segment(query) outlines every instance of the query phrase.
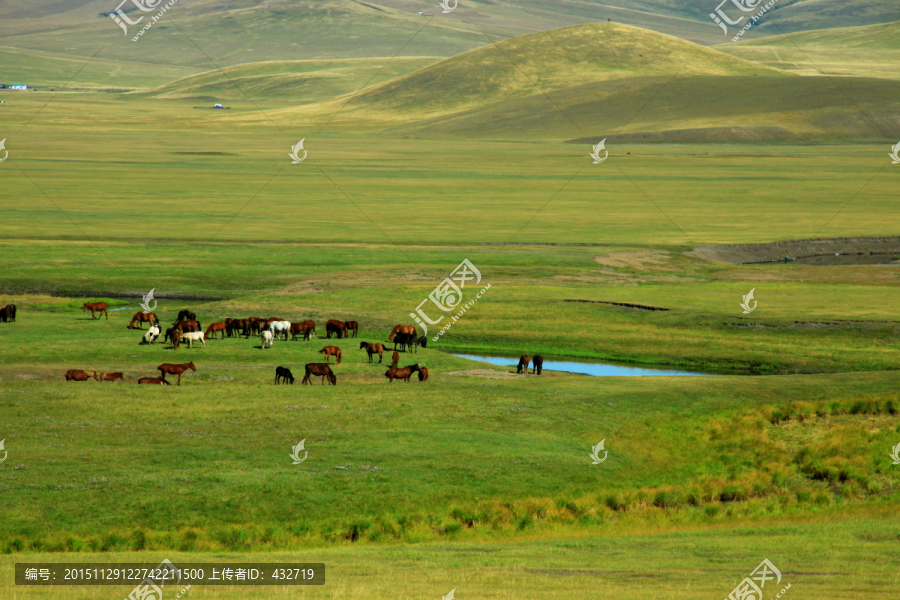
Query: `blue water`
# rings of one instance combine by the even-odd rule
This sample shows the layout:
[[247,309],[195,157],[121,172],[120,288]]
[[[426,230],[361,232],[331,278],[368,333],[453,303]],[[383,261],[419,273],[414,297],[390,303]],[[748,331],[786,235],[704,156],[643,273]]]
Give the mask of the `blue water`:
[[135,309],[139,307],[121,307],[123,308],[109,309],[108,313],[109,312],[113,312],[131,309]]
[[[714,374],[676,370],[654,369],[622,366],[602,363],[595,363],[568,361],[553,361],[544,359],[543,370],[548,371],[558,371],[596,376],[709,376]],[[467,354],[453,354],[455,356],[471,360],[485,362],[494,365],[516,367],[519,359],[493,356],[483,356]],[[529,365],[529,374],[533,369],[533,365]]]

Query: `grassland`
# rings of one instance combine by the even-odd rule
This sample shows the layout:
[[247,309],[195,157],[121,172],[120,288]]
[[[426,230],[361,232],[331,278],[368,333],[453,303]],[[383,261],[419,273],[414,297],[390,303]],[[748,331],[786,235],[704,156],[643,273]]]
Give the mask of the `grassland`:
[[900,46],[897,41],[897,33],[900,25],[899,21],[858,27],[847,27],[799,32],[788,35],[774,35],[760,39],[717,46],[716,50],[773,68],[807,75],[858,76],[900,79]]
[[[673,61],[697,53],[696,73],[671,80],[675,62],[656,72],[634,59],[663,37],[607,24],[584,32],[619,32],[602,51],[622,80],[604,79],[586,35],[571,61],[546,33],[500,45],[524,59],[518,71],[482,50],[428,68],[300,117],[300,104],[411,68],[471,42],[472,25],[448,19],[391,62],[399,28],[421,26],[421,18],[360,3],[330,2],[314,15],[301,6],[240,2],[211,19],[221,2],[186,2],[181,28],[230,66],[218,73],[168,27],[139,43],[161,66],[145,80],[127,75],[139,93],[0,93],[8,136],[0,190],[0,304],[17,303],[18,322],[0,324],[0,435],[10,456],[0,466],[0,556],[5,574],[20,560],[238,560],[317,559],[329,563],[329,584],[302,596],[434,598],[455,588],[458,598],[548,597],[694,598],[727,593],[766,556],[782,569],[794,597],[889,598],[895,589],[899,469],[888,456],[899,436],[897,265],[735,265],[707,261],[695,246],[825,236],[896,235],[898,226],[886,140],[897,117],[895,81],[849,77],[835,81],[773,72],[712,50],[668,40]],[[125,329],[139,297],[154,287],[164,324],[189,307],[203,322],[249,315],[361,321],[360,338],[334,342],[344,350],[336,386],[272,386],[276,364],[300,374],[325,342],[280,342],[264,351],[256,339],[215,340],[197,349],[137,345],[142,332]],[[427,363],[430,381],[389,384],[357,345],[382,339],[465,257],[476,263],[491,288],[444,336],[400,363]],[[461,351],[610,361],[703,370],[718,376],[593,378],[549,371],[538,378],[452,356]],[[74,25],[52,36],[46,23],[19,26],[22,48],[46,40],[45,60],[67,42],[76,55],[95,43]],[[109,597],[106,588],[15,588],[2,579],[0,596],[73,599]],[[293,589],[197,587],[190,597],[242,599],[297,596]],[[137,386],[160,362],[196,362],[179,387]],[[61,374],[70,367],[124,372],[124,384],[66,383]],[[229,111],[195,110],[196,100],[227,94],[227,78],[238,77],[250,96],[234,95]],[[360,43],[321,34],[341,21],[348,39],[371,26],[371,55],[354,62]],[[388,131],[365,110],[381,103],[411,110]],[[282,56],[289,29],[316,33],[301,42],[314,56]],[[78,309],[86,299],[107,299],[117,311],[97,322]],[[402,94],[425,75],[432,107],[418,107]],[[610,160],[591,166],[587,143],[609,135]],[[290,166],[286,151],[303,137],[310,157]],[[288,451],[304,439],[309,459],[293,466]],[[704,143],[637,144],[668,134]],[[739,301],[752,287],[759,305],[743,316]],[[587,454],[602,439],[609,456],[595,466]],[[557,103],[579,124],[561,128]],[[605,303],[626,302],[670,309],[649,311]],[[35,59],[49,83],[55,66]],[[327,77],[318,89],[306,78]]]

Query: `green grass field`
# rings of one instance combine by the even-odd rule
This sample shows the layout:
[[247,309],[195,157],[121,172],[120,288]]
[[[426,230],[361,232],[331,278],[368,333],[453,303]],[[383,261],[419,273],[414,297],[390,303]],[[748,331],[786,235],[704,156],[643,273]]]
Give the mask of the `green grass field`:
[[[18,321],[0,326],[0,598],[77,600],[127,596],[131,588],[14,586],[13,565],[26,561],[306,561],[327,563],[327,584],[320,588],[194,586],[185,597],[228,600],[274,598],[470,598],[723,598],[766,557],[779,567],[791,598],[894,598],[900,579],[896,557],[900,470],[891,452],[900,444],[900,320],[896,316],[900,253],[869,256],[865,236],[897,236],[896,171],[888,157],[898,125],[897,83],[889,66],[895,24],[807,32],[729,47],[704,48],[717,31],[705,8],[658,0],[634,4],[461,2],[459,11],[437,18],[409,1],[319,3],[186,0],[136,44],[121,39],[98,2],[26,4],[18,0],[0,8],[5,76],[48,89],[0,93],[6,160],[0,163],[0,305],[17,304]],[[429,381],[387,382],[391,344],[382,363],[370,364],[359,342],[383,342],[464,258],[479,268],[482,281],[464,288],[462,306],[490,287],[442,336],[432,324],[427,348],[401,355],[400,365],[426,364]],[[189,307],[203,323],[252,316],[317,321],[319,338],[262,346],[258,337],[209,340],[205,348],[139,344],[143,332],[125,327],[151,288],[164,326]],[[696,372],[694,376],[591,377],[547,369],[540,377],[454,356],[463,353],[573,360]],[[716,263],[713,246],[804,239],[841,237],[850,254],[820,256],[822,267],[799,261],[817,246],[797,244],[795,264]],[[791,33],[849,13],[843,25],[867,25],[882,5],[795,2],[772,12]],[[299,382],[326,343],[342,348],[335,386]],[[135,385],[163,362],[195,362],[177,387]],[[793,41],[827,56],[834,78],[818,76],[783,51]],[[65,382],[69,368],[124,373],[124,383]],[[359,320],[359,338],[324,340],[326,319]],[[109,319],[94,320],[79,307],[100,299],[110,304]],[[592,165],[590,147],[606,137],[609,160]],[[295,386],[272,385],[279,364],[293,370]],[[309,156],[293,165],[287,153],[302,138]],[[303,439],[308,457],[294,465],[290,449]],[[626,17],[679,38],[623,25]],[[758,304],[747,314],[740,304],[751,289]],[[602,441],[604,460],[595,464],[590,452]]]

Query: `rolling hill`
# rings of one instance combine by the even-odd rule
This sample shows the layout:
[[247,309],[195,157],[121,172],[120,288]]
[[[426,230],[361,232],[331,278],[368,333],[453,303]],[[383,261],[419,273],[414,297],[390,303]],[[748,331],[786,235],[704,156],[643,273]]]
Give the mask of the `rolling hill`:
[[852,139],[887,139],[900,133],[900,85],[894,81],[864,78],[801,77],[651,31],[610,23],[599,23],[525,35],[441,61],[410,74],[355,94],[274,113],[291,126],[329,122],[329,128],[380,127],[395,135],[423,137],[462,137],[505,139],[597,140],[610,136],[618,140],[643,141],[705,142]]
[[[758,73],[782,77],[777,71],[656,32],[610,23],[599,23],[525,35],[449,58],[411,74],[356,94],[341,116],[343,120],[374,120],[386,123],[399,123],[438,117],[601,81],[681,75],[736,76]],[[301,109],[304,118],[331,114],[351,98],[341,98]]]
[[731,55],[772,67],[806,75],[822,75],[861,76],[900,79],[900,21],[889,23],[857,27],[849,27],[802,32],[786,35],[780,35],[731,44],[724,44],[715,48]]

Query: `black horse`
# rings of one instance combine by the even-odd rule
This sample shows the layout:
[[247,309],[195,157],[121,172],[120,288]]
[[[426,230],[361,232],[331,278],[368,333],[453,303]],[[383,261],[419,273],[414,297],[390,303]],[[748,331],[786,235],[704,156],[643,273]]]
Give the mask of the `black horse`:
[[540,375],[542,371],[542,367],[544,359],[541,355],[536,355],[532,358],[533,368],[533,374]]
[[286,385],[288,380],[292,386],[294,383],[294,378],[290,370],[282,366],[278,366],[276,369],[275,384],[278,385],[281,379]]
[[176,321],[176,323],[182,321],[196,321],[197,319],[195,313],[191,312],[187,310],[181,310],[178,314]]

